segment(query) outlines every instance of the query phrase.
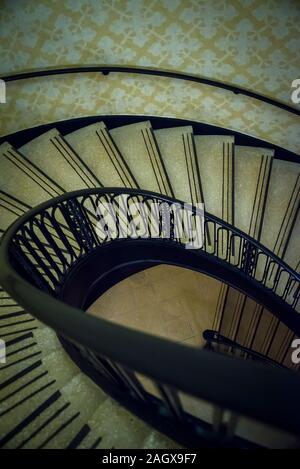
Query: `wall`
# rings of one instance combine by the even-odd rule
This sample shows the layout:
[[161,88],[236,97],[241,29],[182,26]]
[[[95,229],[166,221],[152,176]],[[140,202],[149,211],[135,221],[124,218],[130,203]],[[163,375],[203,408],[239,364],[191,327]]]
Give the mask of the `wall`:
[[[300,75],[300,0],[68,0],[6,0],[2,0],[0,16],[0,50],[1,54],[0,73],[25,69],[65,64],[86,63],[128,64],[174,69],[203,75],[246,87],[290,103],[291,82]],[[7,104],[0,106],[2,135],[28,126],[29,112],[32,125],[74,116],[118,112],[173,115],[211,122],[247,132],[300,151],[296,136],[299,121],[288,113],[277,113],[269,106],[262,107],[252,100],[238,99],[231,94],[202,86],[192,86],[173,81],[114,77],[105,80],[97,76],[91,75],[84,78],[78,77],[22,82],[8,86]],[[179,99],[172,100],[175,92]]]

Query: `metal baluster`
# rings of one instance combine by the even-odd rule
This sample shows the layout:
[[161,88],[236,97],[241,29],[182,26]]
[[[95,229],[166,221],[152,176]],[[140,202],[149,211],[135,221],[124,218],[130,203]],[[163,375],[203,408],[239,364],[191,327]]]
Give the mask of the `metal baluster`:
[[10,254],[12,257],[13,263],[16,264],[16,269],[19,273],[24,272],[24,277],[32,283],[38,288],[43,291],[50,293],[52,292],[52,288],[49,284],[43,277],[42,275],[36,267],[28,258],[19,245],[15,244],[21,239],[17,235],[14,240],[14,244],[10,248]]
[[224,409],[220,407],[213,405],[212,412],[212,420],[213,432],[218,435],[222,435],[223,425]]
[[137,378],[134,372],[123,366],[111,361],[107,361],[110,365],[117,373],[119,377],[127,388],[132,397],[141,401],[147,400],[145,390],[141,383]]
[[58,260],[53,258],[50,253],[46,248],[44,244],[36,234],[34,231],[34,227],[36,227],[40,230],[41,234],[43,234],[42,229],[40,229],[42,223],[35,220],[36,221],[30,223],[31,234],[31,238],[37,247],[49,264],[54,271],[55,271],[59,280],[60,276],[61,278],[62,272],[58,265],[57,261]]
[[[38,252],[38,249],[33,247],[30,241],[32,241],[35,245],[34,237],[33,233],[30,231],[29,227],[24,226],[22,229],[22,236],[21,234],[22,243],[26,248],[35,261],[37,266],[43,271],[48,281],[50,281],[53,285],[55,289],[59,283],[57,278],[53,274],[50,268],[44,261]],[[26,232],[29,237],[28,239],[26,236]],[[28,258],[28,262],[30,262],[29,260]]]
[[91,230],[90,225],[82,208],[82,207],[76,199],[74,200],[70,199],[63,202],[60,208],[79,246],[83,252],[87,253],[91,251],[98,243],[93,232]]
[[67,266],[70,265],[65,254],[69,252],[59,247],[52,233],[51,234],[45,223],[45,218],[47,218],[49,214],[45,213],[47,214],[43,214],[41,223],[38,225],[44,237],[55,254],[60,261],[63,269],[64,274],[67,270]]
[[175,420],[184,420],[184,412],[177,391],[176,391],[168,386],[164,385],[160,383],[156,383],[156,386],[159,392],[162,397],[163,401],[167,408],[170,414],[171,415],[172,415]]
[[247,240],[244,245],[243,253],[242,258],[242,262],[241,269],[247,276],[251,277],[256,264],[257,248],[257,247]]

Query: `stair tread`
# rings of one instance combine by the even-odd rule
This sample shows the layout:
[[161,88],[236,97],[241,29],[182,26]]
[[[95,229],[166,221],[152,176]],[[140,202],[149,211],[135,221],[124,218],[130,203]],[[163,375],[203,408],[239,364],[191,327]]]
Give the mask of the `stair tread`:
[[[60,429],[78,413],[75,409],[73,409],[69,402],[64,401],[63,397],[61,397],[55,408],[53,408],[38,421],[34,422],[27,431],[19,436],[18,443],[22,449],[37,449],[57,432],[58,441],[65,446],[58,447],[61,449],[66,446],[72,440],[72,435],[68,435],[68,439],[65,439],[65,435],[62,436],[63,441],[59,439],[63,431],[59,432]],[[73,433],[81,428],[81,424],[77,416],[75,429]],[[47,447],[51,447],[52,443],[50,438],[50,440]],[[66,431],[68,431],[70,427],[66,426]],[[40,427],[44,425],[41,429]]]
[[[60,428],[60,430],[57,434],[52,437],[50,441],[45,444],[41,443],[43,449],[58,449],[67,448],[70,443],[76,435],[83,425],[83,420],[77,412],[73,412],[73,415],[69,416],[63,423],[65,425],[64,428]],[[59,429],[58,425],[57,431]]]
[[99,186],[96,179],[88,169],[84,166],[76,153],[68,144],[60,134],[56,128],[51,130],[37,137],[18,149],[22,153],[48,176],[51,180],[56,182],[61,191],[70,191],[78,189],[90,188]]
[[[23,159],[19,152],[8,143],[3,143],[0,148],[0,183],[1,189],[16,198],[21,202],[24,202],[32,206],[36,205],[49,199],[51,195],[36,183],[34,183],[32,174],[24,168],[20,162]],[[14,183],[18,179],[18,184]]]
[[300,175],[297,163],[295,163],[274,159],[272,169],[266,203],[264,219],[262,229],[261,242],[280,257],[286,248],[286,244],[289,238],[289,233],[295,217],[300,198]]
[[[17,307],[6,305],[8,304],[4,302],[8,300],[3,300],[2,305],[0,301],[1,308],[0,325],[0,337],[4,337],[9,334],[13,334],[21,328],[27,328],[38,327],[38,323],[36,319],[32,316],[27,313],[21,316],[15,317],[9,317],[11,318],[1,320],[1,316],[17,311]],[[22,308],[19,309],[22,310]]]
[[52,378],[55,379],[60,390],[64,386],[71,380],[79,373],[79,369],[75,363],[71,359],[61,347],[60,348],[43,357],[42,356],[43,364],[49,373]]
[[99,406],[101,404],[107,399],[107,395],[87,376],[81,372],[80,372],[67,382],[61,389],[61,393],[68,399],[72,402],[76,402],[76,408],[80,410],[81,416],[87,422]]
[[75,150],[87,164],[105,187],[136,187],[133,178],[125,163],[121,154],[111,138],[104,122],[97,122],[97,123],[87,126],[66,135],[65,139]]
[[202,197],[202,189],[198,171],[197,160],[195,152],[193,137],[193,130],[192,126],[177,127],[155,130],[154,134],[158,144],[175,197],[181,200],[194,203],[203,202]]
[[152,191],[166,194],[170,194],[167,178],[163,168],[155,139],[152,131],[152,127],[150,121],[146,121],[127,125],[110,130],[109,132],[120,151],[123,155],[136,181],[140,188]]
[[[48,373],[46,374],[39,368],[37,368],[31,373],[30,378],[26,375],[26,380],[24,380],[23,385],[26,384],[28,385],[18,391],[23,382],[19,382],[15,387],[10,387],[5,390],[5,395],[3,391],[3,402],[0,403],[0,418],[2,418],[2,412],[9,412],[16,405],[16,410],[15,414],[19,416],[21,412],[25,412],[29,409],[33,408],[37,402],[40,402],[40,396],[38,392],[40,389],[44,388],[49,385],[52,381]],[[7,417],[10,419],[15,417]]]
[[298,259],[295,255],[295,253],[300,253],[300,235],[299,237],[300,229],[300,214],[298,213],[295,223],[295,224],[291,232],[291,234],[286,251],[284,255],[284,261],[288,263],[292,268],[299,272],[299,257]]
[[233,153],[234,137],[228,136],[208,135],[195,135],[195,143],[204,196],[205,210],[230,223],[232,222],[233,216]]
[[[34,410],[36,409],[44,402],[52,396],[55,391],[55,383],[52,383],[47,387],[34,396],[13,409],[6,414],[1,416],[0,422],[1,430],[1,434],[4,438],[16,429],[20,424],[24,426],[25,430],[23,429],[17,434],[17,438],[19,438],[21,433],[26,434],[27,429],[25,426],[26,418],[31,415]],[[40,414],[35,417],[38,419],[42,419],[44,415]],[[10,441],[6,444],[10,445],[12,443]],[[12,444],[16,444],[16,440],[15,442]]]
[[43,366],[42,361],[38,360],[35,365],[27,368],[26,373],[22,373],[17,377],[8,385],[1,389],[1,401],[0,408],[2,412],[2,406],[3,402],[6,406],[6,401],[10,403],[13,402],[20,401],[24,397],[25,393],[29,394],[31,393],[32,385],[36,385],[33,383],[40,383],[45,382],[49,375],[47,371]]
[[2,384],[9,380],[25,368],[29,366],[33,363],[41,359],[41,351],[39,346],[33,348],[33,350],[29,349],[24,350],[22,354],[18,356],[12,356],[9,360],[8,358],[5,365],[1,365],[0,372],[0,384]]
[[234,208],[235,226],[256,239],[259,235],[263,216],[263,212],[270,174],[272,159],[274,155],[274,151],[269,149],[264,148],[235,145],[235,162],[234,175],[235,179],[234,183],[235,199]]
[[[121,406],[110,398],[107,398],[98,408],[94,414],[88,422],[89,427],[94,428],[94,433],[102,438],[98,448],[112,448],[110,447],[126,449],[137,448],[141,448],[144,440],[149,432],[149,426]],[[86,445],[91,443],[95,435],[91,435],[92,437],[84,444]]]
[[143,449],[180,449],[183,447],[164,435],[161,434],[155,431],[152,431],[146,438],[143,444]]

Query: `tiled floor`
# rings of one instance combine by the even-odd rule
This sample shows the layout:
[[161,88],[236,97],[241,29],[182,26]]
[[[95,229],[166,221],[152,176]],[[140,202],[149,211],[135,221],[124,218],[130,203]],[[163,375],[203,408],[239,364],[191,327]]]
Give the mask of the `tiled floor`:
[[196,346],[203,346],[202,332],[207,328],[211,328],[220,286],[220,282],[205,275],[175,266],[161,265],[146,270],[132,276],[113,287],[98,299],[89,309],[91,314],[140,330],[147,332],[189,345]]

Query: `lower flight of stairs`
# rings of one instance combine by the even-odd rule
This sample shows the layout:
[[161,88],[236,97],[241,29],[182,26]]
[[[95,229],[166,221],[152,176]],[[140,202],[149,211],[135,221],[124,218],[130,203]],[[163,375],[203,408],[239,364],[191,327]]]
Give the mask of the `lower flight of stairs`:
[[82,373],[65,352],[53,331],[14,306],[4,308],[2,303],[0,320],[1,336],[6,342],[7,364],[0,367],[0,437],[1,448],[41,448],[45,449],[62,448],[150,448],[154,445],[159,448],[178,448],[179,446],[168,438],[152,429],[145,423],[131,414],[108,396],[86,376]]
[[[299,252],[299,220],[297,216],[300,183],[298,164],[273,158],[274,152],[268,149],[235,145],[234,135],[194,135],[192,126],[153,129],[150,120],[109,130],[103,121],[90,125],[63,136],[55,129],[46,132],[19,148],[15,148],[7,141],[0,146],[0,224],[1,234],[17,218],[39,203],[72,190],[99,187],[122,187],[146,189],[193,203],[205,202],[205,210],[238,227],[260,241],[289,263],[295,269],[299,268],[299,261],[295,259],[295,252]],[[7,365],[0,365],[0,446],[7,448],[64,448],[68,447],[89,448],[125,448],[134,447],[177,448],[177,444],[154,430],[122,408],[91,382],[73,363],[63,350],[54,333],[19,307],[5,292],[1,290],[0,303],[0,337],[6,341],[8,356]],[[223,284],[217,297],[212,315],[213,328],[247,346],[251,345],[250,328],[266,317],[253,301]],[[289,341],[288,332],[281,326],[276,329],[276,319],[271,315],[264,336],[257,338],[257,346],[251,343],[258,351],[265,350],[274,331],[280,338],[282,351],[276,349],[276,354],[285,353],[284,343]]]

